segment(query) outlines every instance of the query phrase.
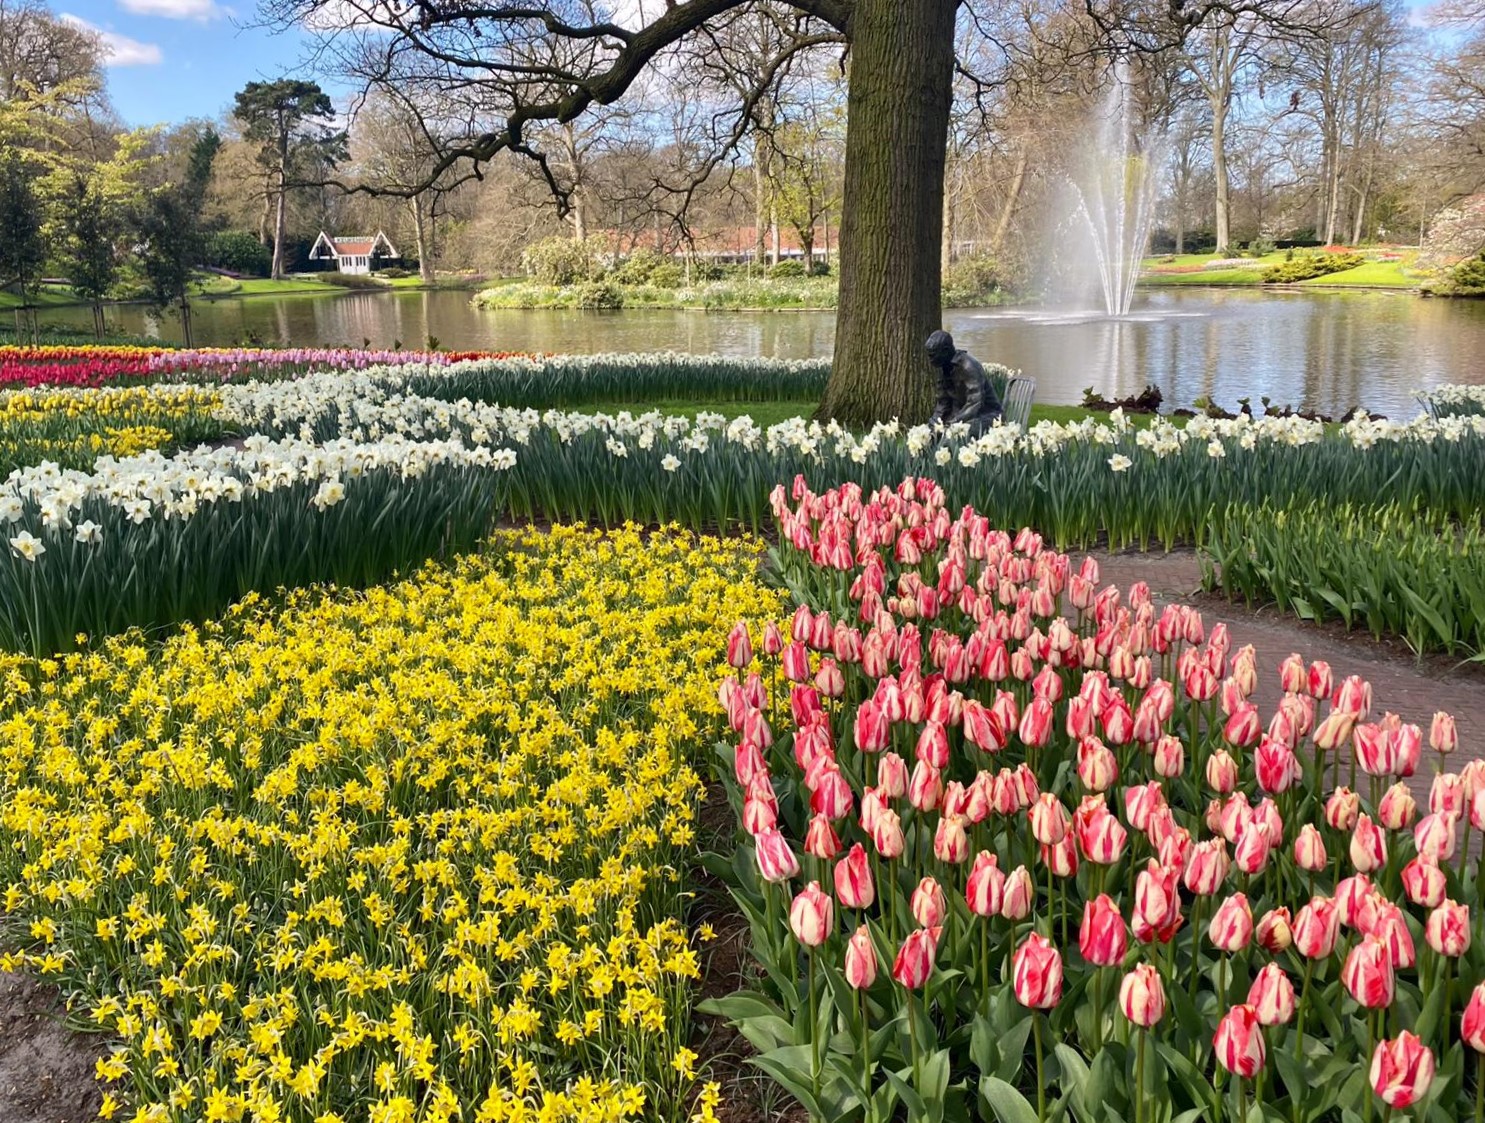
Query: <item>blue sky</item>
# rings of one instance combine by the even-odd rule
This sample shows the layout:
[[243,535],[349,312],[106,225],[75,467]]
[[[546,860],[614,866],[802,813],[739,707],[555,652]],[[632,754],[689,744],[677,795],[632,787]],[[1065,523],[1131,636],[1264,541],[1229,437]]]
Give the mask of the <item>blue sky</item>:
[[[256,0],[50,0],[56,13],[100,32],[111,55],[108,72],[109,89],[114,105],[127,125],[138,126],[220,116],[229,109],[235,93],[249,81],[271,79],[291,73],[304,77],[315,77],[298,69],[306,51],[304,39],[298,32],[278,33],[251,26],[256,16]],[[641,18],[651,0],[613,0],[621,9]],[[1406,0],[1416,14],[1431,0]]]

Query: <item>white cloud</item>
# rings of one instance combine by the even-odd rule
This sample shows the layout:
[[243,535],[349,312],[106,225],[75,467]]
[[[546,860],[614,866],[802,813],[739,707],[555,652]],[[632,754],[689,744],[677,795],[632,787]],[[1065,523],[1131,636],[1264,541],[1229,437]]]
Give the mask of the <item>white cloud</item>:
[[159,45],[144,42],[102,29],[74,15],[63,13],[60,18],[75,27],[96,34],[103,48],[105,65],[111,67],[159,65],[164,59]]
[[134,14],[156,16],[173,19],[190,19],[206,21],[224,14],[213,0],[119,0],[121,7]]

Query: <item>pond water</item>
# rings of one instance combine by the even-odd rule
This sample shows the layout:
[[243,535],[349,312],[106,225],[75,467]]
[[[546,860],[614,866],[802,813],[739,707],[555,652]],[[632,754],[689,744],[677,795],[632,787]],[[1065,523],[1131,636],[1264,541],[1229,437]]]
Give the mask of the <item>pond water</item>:
[[[1187,406],[1203,395],[1231,409],[1243,398],[1334,414],[1358,405],[1398,418],[1417,412],[1413,392],[1446,382],[1485,383],[1485,302],[1424,299],[1405,294],[1172,289],[1142,291],[1127,319],[1051,315],[1030,309],[957,310],[946,313],[945,324],[962,347],[1036,377],[1038,401],[1072,404],[1088,386],[1110,397],[1137,393],[1148,383],[1160,388],[1168,406]],[[421,347],[431,334],[444,349],[579,352],[677,351],[796,358],[831,355],[835,315],[825,312],[698,312],[653,310],[611,312],[478,310],[466,292],[438,291],[241,298],[197,303],[192,312],[197,344],[231,346],[252,339],[275,344]],[[179,323],[132,306],[115,309],[110,315],[124,331],[179,340]],[[48,318],[90,325],[87,309],[49,312]]]

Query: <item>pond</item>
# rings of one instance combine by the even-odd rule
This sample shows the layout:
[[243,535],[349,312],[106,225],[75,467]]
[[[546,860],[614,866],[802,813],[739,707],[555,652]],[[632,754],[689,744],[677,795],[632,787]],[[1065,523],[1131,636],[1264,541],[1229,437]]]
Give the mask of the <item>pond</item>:
[[[1137,393],[1148,383],[1160,388],[1169,408],[1207,397],[1231,409],[1248,397],[1256,410],[1263,395],[1278,404],[1338,415],[1356,404],[1398,418],[1417,412],[1413,392],[1446,382],[1485,383],[1485,302],[1424,299],[1405,294],[1226,290],[1157,290],[1141,291],[1130,317],[1122,319],[1051,315],[1029,309],[954,310],[944,317],[960,346],[1036,377],[1038,401],[1073,404],[1089,386],[1110,397]],[[193,317],[197,344],[231,346],[252,339],[275,344],[422,347],[431,334],[444,349],[574,352],[677,351],[800,358],[831,354],[835,315],[825,312],[700,312],[653,310],[611,312],[479,310],[462,291],[247,298],[196,303]],[[140,307],[121,307],[110,313],[124,331],[179,339],[178,324],[167,316],[162,322]],[[90,324],[85,308],[49,312],[48,319]]]

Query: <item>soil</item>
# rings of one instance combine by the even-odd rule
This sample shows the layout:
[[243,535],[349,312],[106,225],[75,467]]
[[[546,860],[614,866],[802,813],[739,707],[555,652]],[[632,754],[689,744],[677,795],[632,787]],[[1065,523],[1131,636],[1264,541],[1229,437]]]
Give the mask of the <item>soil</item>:
[[[1292,651],[1329,662],[1337,679],[1356,673],[1372,683],[1376,712],[1390,710],[1426,729],[1436,709],[1455,715],[1462,751],[1449,765],[1456,769],[1467,759],[1485,754],[1485,666],[1432,656],[1417,658],[1399,642],[1376,642],[1367,633],[1347,632],[1338,624],[1310,624],[1282,615],[1270,607],[1250,607],[1201,591],[1201,566],[1193,551],[1177,551],[1167,554],[1097,552],[1103,584],[1113,583],[1126,590],[1134,581],[1146,581],[1158,604],[1181,600],[1201,608],[1209,626],[1220,619],[1229,625],[1234,648],[1251,642],[1257,651],[1261,673],[1257,699],[1261,713],[1270,714],[1278,701],[1277,666]],[[23,976],[0,973],[0,1123],[92,1123],[101,1097],[93,1076],[94,1061],[106,1051],[103,1038],[69,1030],[57,989]],[[692,1041],[706,1063],[706,1078],[722,1081],[723,1097],[718,1113],[725,1123],[800,1123],[804,1111],[746,1060],[753,1050],[724,1020],[696,1014]],[[694,924],[710,923],[716,936],[706,947],[700,998],[723,996],[750,984],[752,968],[746,921],[734,908],[724,886],[704,871],[699,877]],[[703,808],[702,838],[711,849],[723,849],[731,829],[731,813],[720,787],[713,787]],[[1416,798],[1425,806],[1432,763],[1427,761],[1412,782]]]
[[93,1074],[95,1061],[105,1053],[103,1037],[76,1033],[64,1024],[65,1011],[56,988],[21,975],[0,973],[0,1119],[5,1123],[89,1123],[96,1119],[102,1096]]

